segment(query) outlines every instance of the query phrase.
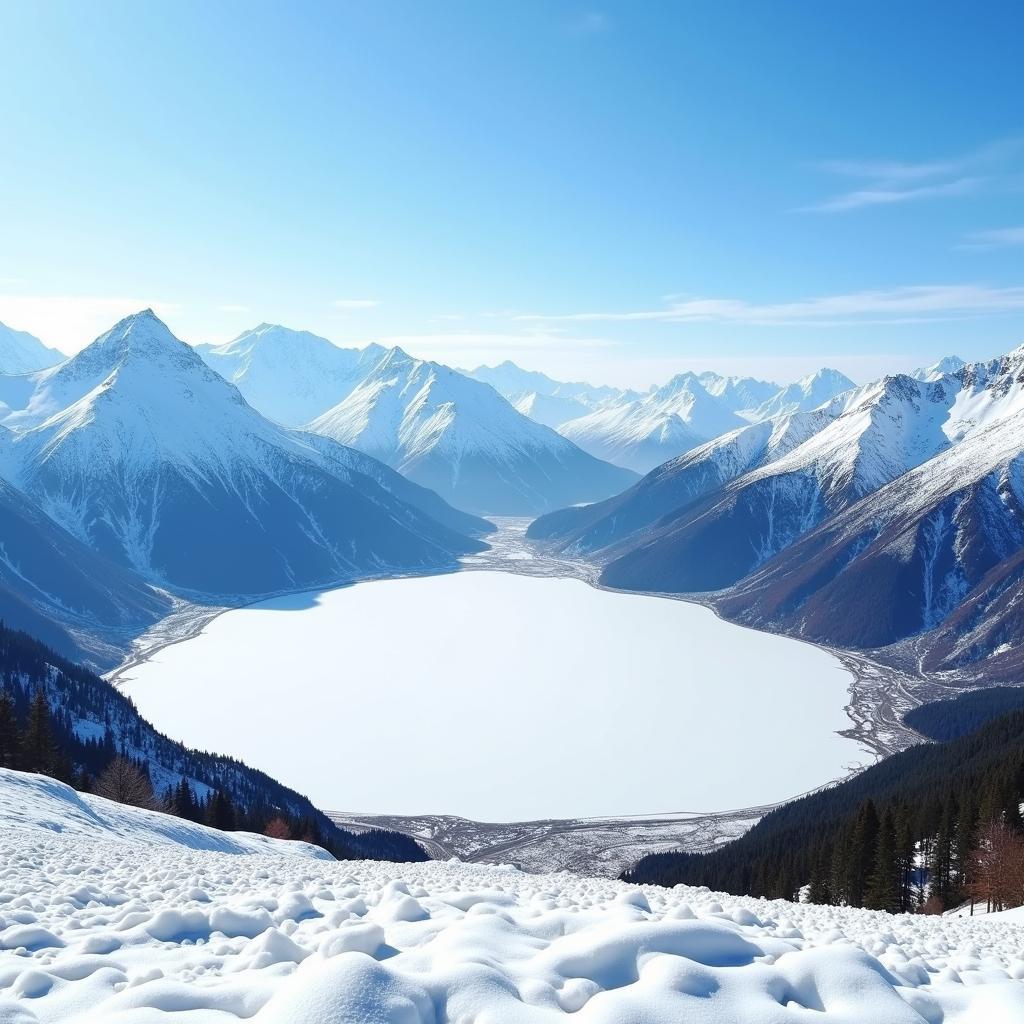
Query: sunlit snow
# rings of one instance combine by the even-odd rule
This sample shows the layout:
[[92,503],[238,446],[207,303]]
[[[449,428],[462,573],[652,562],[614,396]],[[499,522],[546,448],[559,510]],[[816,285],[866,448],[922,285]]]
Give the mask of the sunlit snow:
[[[137,834],[118,839],[78,818],[77,795],[50,780],[0,771],[0,828],[5,836],[0,881],[0,1020],[14,1024],[147,1024],[186,1020],[194,1024],[355,1024],[550,1024],[571,1018],[585,1024],[704,1022],[708,1024],[807,1024],[818,1019],[836,1024],[1008,1024],[1024,1019],[1024,928],[1011,919],[891,916],[880,912],[727,896],[681,886],[668,890],[570,875],[528,875],[506,867],[451,863],[336,862],[284,855],[286,843],[269,844],[256,854],[214,852],[172,828],[157,836],[150,815],[127,807],[111,812],[126,825],[143,813]],[[106,814],[98,797],[90,805]]]
[[815,647],[722,622],[705,608],[677,601],[603,591],[574,580],[478,571],[375,583],[334,591],[281,598],[221,615],[196,639],[164,649],[121,681],[142,711],[165,732],[192,745],[239,756],[329,808],[390,813],[445,812],[490,821],[741,807],[781,800],[833,779],[864,756],[854,743],[835,734],[850,724],[844,712],[850,678],[835,658]]

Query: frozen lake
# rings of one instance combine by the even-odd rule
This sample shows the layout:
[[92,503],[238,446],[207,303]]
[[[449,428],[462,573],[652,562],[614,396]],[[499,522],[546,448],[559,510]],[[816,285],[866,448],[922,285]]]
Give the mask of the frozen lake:
[[850,677],[834,657],[811,646],[724,623],[705,608],[674,600],[604,592],[572,579],[473,570],[440,576],[365,583],[354,587],[277,599],[219,616],[198,637],[164,649],[120,679],[124,689],[160,730],[193,746],[239,756],[327,808],[376,813],[450,813],[487,821],[737,808],[788,798],[838,776],[863,757],[856,744],[835,734],[850,724],[844,712]]

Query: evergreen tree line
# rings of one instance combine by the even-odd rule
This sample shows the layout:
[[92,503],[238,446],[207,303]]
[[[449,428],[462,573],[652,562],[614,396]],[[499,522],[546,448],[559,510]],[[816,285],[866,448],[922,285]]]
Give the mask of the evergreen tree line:
[[803,893],[811,902],[866,907],[894,912],[939,911],[973,898],[998,907],[1024,904],[1024,826],[1019,809],[1024,793],[1024,710],[997,717],[969,735],[941,743],[923,744],[891,756],[845,781],[784,805],[768,813],[745,835],[707,854],[665,853],[646,856],[622,877],[634,883],[706,885],[715,890],[793,900]]
[[[84,791],[137,806],[163,811],[227,831],[243,830],[315,843],[338,857],[412,861],[429,859],[423,848],[408,836],[382,829],[355,834],[339,828],[306,798],[233,758],[192,750],[160,734],[140,715],[131,700],[94,674],[65,660],[26,634],[9,629],[0,621],[0,767],[48,775]],[[176,776],[178,781],[157,793],[151,771],[158,767],[160,777]]]
[[930,740],[945,741],[972,733],[989,721],[1010,711],[1024,709],[1024,687],[1002,686],[992,686],[969,691],[951,699],[929,702],[912,709],[903,716],[903,722]]

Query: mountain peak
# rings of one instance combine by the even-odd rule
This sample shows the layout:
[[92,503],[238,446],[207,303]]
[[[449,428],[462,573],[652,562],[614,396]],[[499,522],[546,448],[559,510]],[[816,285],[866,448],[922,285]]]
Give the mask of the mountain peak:
[[822,382],[846,384],[850,387],[854,387],[854,382],[844,374],[837,370],[829,367],[822,367],[814,372],[803,377],[798,383],[802,386],[810,387],[817,383]]
[[122,354],[155,355],[165,351],[178,353],[182,350],[192,351],[185,343],[176,338],[164,322],[149,308],[125,317],[85,349],[80,355],[84,355],[93,349],[116,350]]
[[966,365],[965,361],[956,355],[949,355],[926,367],[918,368],[909,375],[915,379],[922,381],[933,381],[948,374],[956,373]]

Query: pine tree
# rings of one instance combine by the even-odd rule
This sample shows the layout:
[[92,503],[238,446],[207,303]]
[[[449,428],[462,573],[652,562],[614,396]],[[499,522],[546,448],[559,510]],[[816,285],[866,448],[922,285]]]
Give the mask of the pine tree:
[[899,879],[899,912],[909,913],[914,909],[914,888],[913,883],[915,868],[915,842],[908,809],[905,805],[900,805],[895,816],[896,825],[897,859]]
[[846,896],[849,905],[857,907],[863,906],[866,887],[874,866],[879,825],[878,813],[872,800],[866,800],[859,808],[855,824],[850,839],[850,849],[847,861]]
[[53,775],[57,758],[50,716],[50,711],[44,687],[37,686],[30,707],[27,724],[22,738],[21,761],[21,770]]
[[955,855],[955,862],[956,871],[955,880],[951,880],[951,902],[956,902],[962,892],[967,880],[967,875],[971,852],[974,848],[978,821],[973,800],[973,793],[968,789],[961,791],[958,801],[958,814],[956,830]]
[[936,840],[936,853],[934,874],[931,880],[931,893],[941,901],[943,906],[949,906],[952,891],[953,863],[955,859],[957,805],[951,793],[944,804],[944,809]]
[[192,789],[186,778],[182,777],[174,792],[173,805],[173,812],[184,819],[195,821],[200,821],[202,816]]
[[897,857],[895,823],[891,809],[887,807],[878,826],[876,847],[873,868],[866,888],[864,902],[867,908],[894,912],[899,909],[899,874]]
[[233,831],[236,827],[236,811],[228,795],[223,790],[218,790],[211,798],[207,806],[206,823],[212,827],[225,831]]
[[827,879],[831,857],[824,843],[819,843],[815,848],[812,855],[810,880],[808,890],[808,901],[813,904],[827,904],[831,902],[831,894]]
[[20,764],[20,741],[18,725],[14,704],[6,689],[0,689],[0,767],[11,768],[18,768]]

